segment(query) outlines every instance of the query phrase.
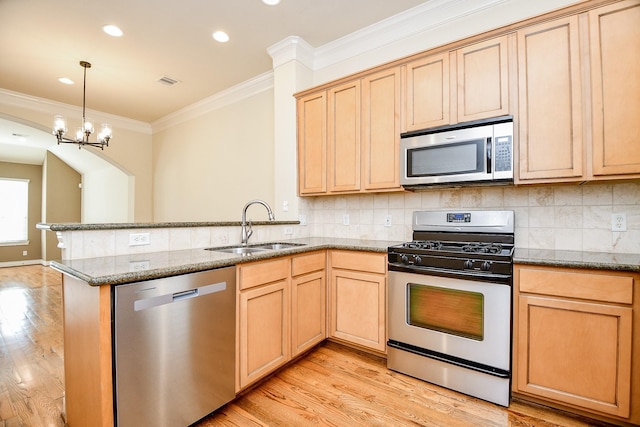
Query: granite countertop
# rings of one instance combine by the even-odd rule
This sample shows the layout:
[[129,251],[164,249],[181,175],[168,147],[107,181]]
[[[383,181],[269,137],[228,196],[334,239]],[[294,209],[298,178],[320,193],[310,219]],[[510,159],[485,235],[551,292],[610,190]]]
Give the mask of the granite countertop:
[[640,254],[622,253],[612,253],[577,251],[568,251],[537,249],[516,248],[514,255],[514,263],[520,264],[543,265],[561,267],[565,267],[622,271],[640,272]]
[[[302,253],[314,250],[329,249],[340,249],[366,251],[386,253],[389,246],[401,243],[396,241],[387,241],[331,238],[302,238],[285,241],[289,243],[296,243],[305,245],[279,250],[270,250],[245,256],[213,251],[202,248],[107,257],[52,261],[51,266],[57,270],[82,280],[93,286],[124,284],[213,269],[249,262]],[[256,241],[250,245],[257,245]]]

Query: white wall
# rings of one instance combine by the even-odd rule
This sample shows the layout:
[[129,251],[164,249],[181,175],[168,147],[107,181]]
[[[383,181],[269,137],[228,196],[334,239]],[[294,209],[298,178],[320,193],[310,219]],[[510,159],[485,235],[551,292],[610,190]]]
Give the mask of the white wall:
[[[274,189],[274,127],[273,90],[269,89],[232,103],[153,133],[154,192],[154,221],[159,222],[186,221],[240,221],[243,205],[252,198],[263,199],[273,205]],[[257,220],[267,220],[266,210],[253,206],[250,211],[250,218]]]
[[134,182],[135,178],[126,174],[118,169],[112,167],[97,170],[86,173],[82,175],[82,223],[122,223],[133,222],[130,216],[130,197],[129,190],[131,187],[130,182]]

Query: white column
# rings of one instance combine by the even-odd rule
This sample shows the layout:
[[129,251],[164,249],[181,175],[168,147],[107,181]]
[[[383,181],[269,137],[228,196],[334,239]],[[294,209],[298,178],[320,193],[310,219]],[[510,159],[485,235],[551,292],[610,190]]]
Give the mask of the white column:
[[[296,100],[292,95],[313,85],[313,48],[300,37],[292,36],[270,47],[268,51],[273,60],[274,78],[274,209],[277,220],[298,220],[297,169],[296,116]],[[283,209],[286,202],[288,210]]]

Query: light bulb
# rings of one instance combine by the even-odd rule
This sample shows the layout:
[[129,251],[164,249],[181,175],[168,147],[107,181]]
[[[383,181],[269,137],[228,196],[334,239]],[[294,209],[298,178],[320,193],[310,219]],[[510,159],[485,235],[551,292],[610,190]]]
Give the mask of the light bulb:
[[63,134],[67,131],[66,124],[64,117],[60,115],[56,115],[54,118],[54,122],[53,129],[54,134]]

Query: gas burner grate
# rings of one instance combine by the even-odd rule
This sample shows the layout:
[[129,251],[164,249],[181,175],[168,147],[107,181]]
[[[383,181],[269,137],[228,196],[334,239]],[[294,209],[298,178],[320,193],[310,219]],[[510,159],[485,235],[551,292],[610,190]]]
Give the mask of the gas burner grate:
[[501,253],[503,248],[501,244],[497,243],[469,243],[471,244],[464,245],[462,249],[464,252],[477,253],[482,253],[497,254]]
[[403,247],[407,248],[416,249],[425,249],[438,250],[442,249],[442,243],[438,241],[412,241],[403,244]]

